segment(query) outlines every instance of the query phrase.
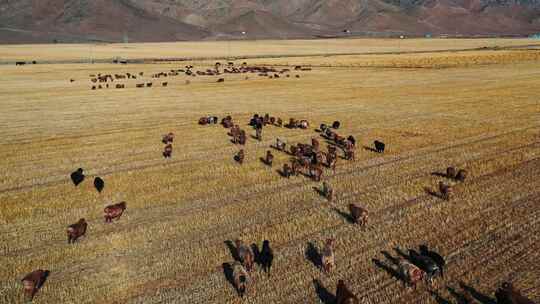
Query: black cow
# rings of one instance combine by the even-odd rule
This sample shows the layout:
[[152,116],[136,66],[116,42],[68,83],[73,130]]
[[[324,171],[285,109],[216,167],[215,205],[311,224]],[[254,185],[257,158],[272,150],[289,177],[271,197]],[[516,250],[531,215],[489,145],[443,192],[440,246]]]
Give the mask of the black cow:
[[430,283],[432,283],[434,278],[441,273],[440,269],[437,263],[431,258],[427,256],[422,255],[418,253],[414,250],[409,250],[409,257],[412,263],[418,267],[425,272]]
[[99,193],[101,193],[104,188],[105,184],[102,178],[98,177],[97,176],[94,180],[94,186]]
[[441,255],[434,251],[430,251],[427,246],[427,245],[424,244],[419,246],[420,252],[421,255],[426,256],[432,259],[438,266],[440,270],[441,277],[444,277],[444,268],[446,264],[445,260]]
[[83,175],[83,170],[82,168],[78,168],[77,170],[71,173],[70,177],[75,186],[77,186],[81,183],[82,183],[85,177],[84,173]]
[[270,271],[271,269],[274,256],[273,250],[270,248],[270,244],[268,240],[264,240],[263,242],[262,249],[260,255],[260,260],[264,271],[268,273],[268,276],[270,276]]
[[384,153],[385,148],[385,144],[383,142],[376,140],[374,141],[375,149],[378,153]]

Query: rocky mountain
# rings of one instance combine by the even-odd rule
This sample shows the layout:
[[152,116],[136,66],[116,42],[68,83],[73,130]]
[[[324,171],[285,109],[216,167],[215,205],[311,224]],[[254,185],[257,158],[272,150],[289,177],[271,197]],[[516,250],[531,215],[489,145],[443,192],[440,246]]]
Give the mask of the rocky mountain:
[[[540,32],[540,0],[0,0],[0,43],[109,41],[113,42],[166,41],[213,39],[228,39],[303,38],[357,35],[386,36],[391,35],[458,35],[462,36],[481,35],[524,35]],[[350,33],[343,33],[346,28]]]

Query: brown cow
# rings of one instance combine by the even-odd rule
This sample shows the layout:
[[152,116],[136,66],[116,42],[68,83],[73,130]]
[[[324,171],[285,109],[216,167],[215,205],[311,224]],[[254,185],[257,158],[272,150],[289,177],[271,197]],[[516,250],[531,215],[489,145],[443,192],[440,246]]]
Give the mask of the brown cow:
[[164,158],[170,158],[172,155],[172,151],[173,149],[172,144],[167,144],[164,149],[164,150],[163,154]]
[[439,182],[439,189],[441,197],[446,200],[449,200],[451,192],[451,186],[444,183],[445,182],[441,182],[443,181]]
[[48,270],[43,270],[39,269],[32,272],[26,275],[21,281],[23,285],[25,297],[30,301],[32,301],[35,295],[45,282],[50,273]]
[[337,285],[336,296],[336,304],[359,304],[359,299],[348,289],[343,280],[339,280]]
[[168,134],[164,135],[163,134],[162,141],[165,144],[172,143],[174,139],[174,133],[170,132]]
[[254,262],[254,256],[253,252],[250,247],[244,244],[242,240],[238,239],[235,242],[237,253],[241,263],[245,267],[248,272],[250,272],[253,270]]
[[330,273],[335,266],[334,244],[335,240],[332,238],[328,238],[330,239],[327,239],[324,247],[323,248],[321,255],[321,262],[322,268],[325,273]]
[[87,223],[84,218],[82,218],[76,223],[68,226],[67,230],[68,244],[70,243],[74,243],[78,238],[85,235],[87,228]]
[[500,288],[498,288],[495,294],[498,304],[534,304],[534,302],[521,294],[519,290],[515,289],[511,283],[507,282],[503,282]]
[[198,122],[198,124],[203,125],[209,124],[208,123],[208,118],[206,117],[201,117]]
[[313,150],[317,152],[318,150],[319,152],[319,147],[320,145],[318,140],[314,138],[312,138],[312,146]]
[[235,287],[240,297],[243,297],[247,291],[247,287],[249,280],[249,274],[241,263],[237,261],[235,261],[232,266],[233,272],[233,279]]
[[361,226],[365,226],[367,224],[368,216],[368,211],[365,209],[354,204],[349,204],[349,209],[353,223],[358,224]]
[[327,153],[326,156],[326,163],[328,167],[335,171],[336,166],[337,162],[338,159],[336,154],[334,153]]
[[266,164],[270,166],[272,166],[273,162],[273,160],[274,156],[272,154],[270,150],[267,150],[265,161]]
[[244,150],[242,149],[235,155],[234,159],[240,164],[243,164],[244,158],[245,157]]
[[399,271],[401,278],[403,278],[405,284],[412,286],[413,286],[415,290],[416,288],[417,283],[421,281],[424,277],[425,276],[425,272],[412,263],[402,260],[399,263]]
[[121,202],[116,204],[110,205],[104,208],[104,214],[105,222],[112,222],[112,220],[116,218],[118,221],[125,210],[127,206],[126,207],[126,202]]

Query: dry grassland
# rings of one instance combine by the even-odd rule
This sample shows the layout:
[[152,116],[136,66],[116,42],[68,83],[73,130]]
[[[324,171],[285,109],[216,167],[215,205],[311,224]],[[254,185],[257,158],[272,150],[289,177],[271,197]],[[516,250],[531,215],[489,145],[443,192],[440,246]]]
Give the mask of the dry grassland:
[[[461,281],[492,301],[495,288],[504,280],[510,280],[532,299],[540,301],[540,83],[538,50],[392,55],[380,55],[254,59],[250,63],[278,65],[311,64],[314,71],[300,73],[302,78],[268,79],[250,75],[225,75],[225,83],[215,83],[217,77],[196,77],[186,86],[186,75],[167,79],[169,87],[135,89],[136,80],[126,81],[128,89],[90,90],[89,74],[137,72],[153,73],[181,67],[186,63],[145,65],[67,64],[0,67],[0,265],[0,303],[22,303],[21,277],[32,269],[49,269],[52,274],[33,302],[42,303],[320,303],[325,292],[316,292],[312,279],[319,279],[332,295],[338,279],[344,279],[364,303],[458,303]],[[237,150],[221,126],[197,126],[197,119],[206,114],[231,115],[243,125],[254,112],[310,120],[312,127],[341,120],[343,135],[355,134],[361,148],[378,138],[387,143],[387,152],[381,155],[359,148],[355,162],[341,160],[335,172],[326,169],[323,178],[334,186],[337,197],[331,204],[312,189],[320,185],[303,177],[281,178],[275,170],[291,157],[276,151],[273,169],[258,161],[278,136],[290,143],[307,142],[318,134],[313,131],[266,127],[260,143],[248,138],[246,160],[242,167],[231,160]],[[448,269],[432,290],[422,284],[416,291],[405,289],[399,280],[373,262],[374,258],[391,267],[381,250],[397,256],[394,248],[414,248],[425,242],[447,257]],[[225,278],[221,264],[234,261],[225,241],[241,237],[250,244],[270,240],[277,255],[271,280],[257,269],[247,297],[242,301]],[[470,180],[455,187],[454,197],[448,202],[426,194],[424,187],[434,187],[443,178],[430,174],[451,165],[468,169]],[[337,238],[336,271],[324,276],[304,254],[310,242],[319,248],[327,237]],[[370,210],[370,222],[365,230],[351,225],[342,214],[350,203],[358,203]],[[65,227],[83,217],[89,222],[88,235],[73,245],[66,244]],[[118,222],[105,225],[102,215],[104,205],[125,200],[129,208]],[[80,55],[49,46],[25,51],[56,59],[74,58]],[[162,159],[161,134],[171,131],[177,134],[172,160]],[[76,189],[69,179],[69,173],[80,166],[86,169],[88,179]],[[93,188],[91,178],[98,175],[105,179],[105,190],[99,195]],[[168,56],[166,48],[142,45],[142,52]],[[291,42],[295,49],[312,48],[315,42]],[[9,53],[20,46],[2,46],[0,58]],[[386,48],[387,40],[372,48]],[[212,64],[197,61],[196,66]]]

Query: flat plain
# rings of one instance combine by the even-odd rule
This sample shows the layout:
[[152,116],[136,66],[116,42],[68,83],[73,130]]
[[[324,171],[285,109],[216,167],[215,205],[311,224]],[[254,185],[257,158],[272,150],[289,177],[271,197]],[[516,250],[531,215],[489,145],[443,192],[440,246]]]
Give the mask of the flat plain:
[[[187,51],[186,44],[101,45],[101,59],[127,56],[116,50],[130,47],[134,58],[200,58],[193,61],[118,65],[114,64],[53,63],[20,66],[0,65],[0,303],[22,303],[21,277],[38,267],[52,272],[33,302],[41,303],[331,303],[337,281],[343,278],[363,303],[458,303],[465,289],[482,303],[494,303],[494,291],[501,282],[509,279],[529,297],[540,302],[540,50],[530,47],[534,40],[356,40],[286,41],[279,47],[260,47],[264,42],[234,42],[232,48],[234,56],[254,56],[248,59],[232,59],[236,64],[265,65],[292,69],[290,78],[271,79],[253,74],[190,77],[182,75],[155,80],[148,75],[194,64],[196,71],[211,68],[215,63],[203,58],[227,56],[227,42],[203,43]],[[322,179],[333,185],[337,197],[330,203],[313,190],[322,184],[301,176],[284,179],[275,171],[291,158],[276,150],[273,169],[259,161],[279,136],[292,144],[319,138],[326,150],[326,143],[315,130],[322,123],[342,122],[338,133],[357,137],[356,161],[340,160],[335,171],[325,169]],[[276,255],[271,278],[256,268],[246,299],[240,299],[224,275],[223,264],[235,261],[225,241],[239,238],[250,244],[270,240]],[[407,289],[392,273],[394,257],[425,242],[448,259],[444,278],[438,278],[433,288],[421,284],[417,290]],[[70,61],[86,58],[88,46],[25,46],[28,57],[12,51],[22,46],[0,46],[2,60]],[[234,163],[233,156],[238,150],[221,125],[199,126],[197,120],[205,115],[232,116],[248,133],[245,164]],[[248,136],[255,133],[246,125],[253,113],[308,120],[312,124],[306,131],[266,126],[261,143]],[[320,248],[327,237],[336,238],[336,268],[329,276],[321,272],[306,252],[309,247]],[[145,72],[143,79],[118,81],[127,88],[91,90],[90,74],[119,74]],[[349,203],[356,203],[370,210],[370,221],[365,229],[349,223],[345,214]],[[90,223],[87,235],[74,244],[67,244],[65,228],[83,217]],[[119,221],[103,223],[103,206],[126,200],[128,208]],[[457,184],[435,174],[451,166],[468,169],[468,180]],[[448,202],[427,193],[425,187],[435,189],[439,181],[455,184],[453,197]],[[161,136],[169,131],[176,134],[172,159],[163,160]],[[88,178],[76,188],[68,174],[82,166]],[[384,155],[367,149],[376,138],[388,144]],[[101,194],[93,190],[92,177],[101,176],[107,185]],[[155,82],[152,88],[135,88],[136,82]],[[294,71],[294,65],[312,66],[312,71]],[[365,50],[366,43],[373,50],[390,50],[391,54]],[[320,56],[326,52],[344,54]]]

